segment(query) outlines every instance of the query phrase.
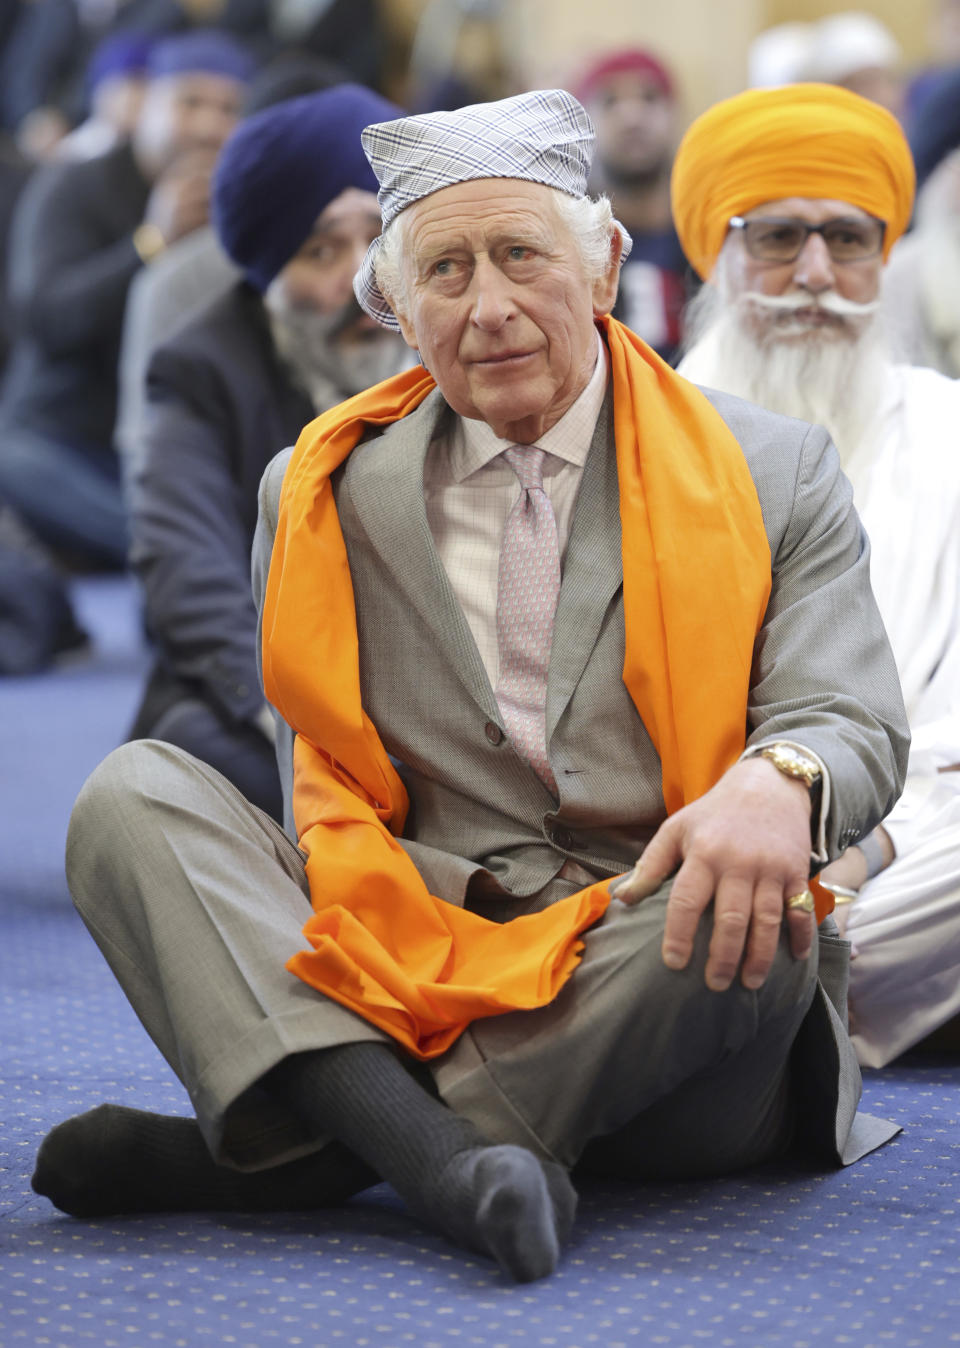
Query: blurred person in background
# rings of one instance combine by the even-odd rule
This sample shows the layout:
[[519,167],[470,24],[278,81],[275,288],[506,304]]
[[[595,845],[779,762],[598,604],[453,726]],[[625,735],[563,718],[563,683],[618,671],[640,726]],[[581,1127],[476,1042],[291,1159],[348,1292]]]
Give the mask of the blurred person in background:
[[[242,274],[226,254],[212,225],[207,223],[174,242],[151,260],[150,265],[141,269],[130,284],[124,315],[120,357],[118,405],[114,442],[120,461],[122,479],[126,488],[142,460],[145,432],[147,370],[152,353],[199,310],[227,292]],[[308,53],[289,51],[278,55],[257,71],[248,88],[243,105],[243,115],[250,115],[274,104],[328,88],[347,79],[342,69]]]
[[61,139],[90,114],[86,73],[99,42],[113,35],[138,33],[155,39],[203,27],[218,28],[253,46],[259,55],[268,39],[270,0],[32,0],[21,7],[0,60],[0,110],[3,120],[29,158],[44,159],[54,154]]
[[813,37],[803,78],[808,81],[836,84],[879,104],[898,117],[902,116],[905,84],[902,70],[903,54],[899,44],[886,26],[872,14],[862,11],[852,10],[828,15],[813,25]]
[[682,314],[692,286],[692,276],[672,223],[669,192],[670,169],[677,136],[678,111],[673,77],[661,61],[643,49],[625,49],[609,53],[590,65],[574,83],[574,91],[587,110],[596,128],[596,152],[590,179],[591,191],[607,194],[617,215],[633,238],[633,250],[624,265],[614,314],[670,362],[678,355]]
[[209,178],[217,151],[235,124],[253,64],[247,52],[224,34],[200,31],[157,42],[150,54],[147,89],[132,140],[93,160],[47,165],[32,178],[19,203],[12,228],[10,260],[11,298],[16,334],[0,406],[0,492],[43,540],[85,564],[124,566],[129,542],[117,459],[112,444],[116,413],[118,361],[125,300],[132,277],[172,242],[207,222],[209,203]]
[[377,90],[382,87],[383,67],[388,48],[388,35],[383,13],[385,7],[376,0],[270,0],[270,29],[275,52],[292,49],[334,63],[343,69],[348,78]]
[[913,128],[924,102],[944,72],[960,63],[960,0],[936,0],[932,7],[928,29],[927,60],[911,77],[905,91],[904,108],[904,118],[907,125]]
[[361,148],[360,133],[370,122],[395,117],[399,110],[378,95],[351,83],[340,86],[279,104],[244,120],[223,149],[213,183],[213,218],[222,247],[243,276],[225,296],[207,305],[154,356],[150,364],[143,458],[131,482],[132,564],[143,585],[148,626],[158,655],[132,734],[176,744],[219,770],[255,804],[281,819],[282,801],[273,741],[273,720],[259,685],[250,562],[260,480],[268,463],[316,414],[398,371],[408,363],[405,344],[360,311],[351,282],[380,226],[376,179]]
[[747,53],[748,87],[755,88],[773,87],[803,81],[813,41],[813,24],[801,21],[789,21],[763,30],[751,41]]
[[753,39],[748,50],[748,82],[751,87],[765,88],[800,82],[818,82],[836,84],[877,102],[899,117],[903,113],[904,91],[901,48],[888,28],[873,15],[862,11],[845,11],[829,15],[816,22],[790,21],[765,29]]
[[[688,317],[690,349],[678,368],[688,378],[831,431],[871,545],[871,582],[896,658],[912,733],[910,764],[904,795],[885,820],[828,866],[820,877],[838,896],[837,918],[853,945],[850,990],[851,1038],[863,1065],[882,1066],[960,1012],[960,459],[956,447],[960,385],[933,371],[895,364],[889,355],[878,307],[884,261],[911,219],[915,174],[907,142],[895,118],[876,104],[840,88],[808,84],[750,92],[716,105],[693,124],[679,147],[673,178],[674,214],[686,252],[706,282]],[[833,636],[829,619],[817,640],[829,644]]]
[[116,33],[104,39],[94,52],[87,73],[86,82],[89,93],[89,109],[87,118],[58,142],[53,152],[54,157],[60,159],[83,159],[106,153],[118,144],[129,140],[137,124],[146,87],[148,59],[153,40],[145,34],[132,31]]
[[34,167],[17,149],[11,138],[0,131],[0,375],[5,368],[12,340],[12,319],[9,294],[9,266],[8,257],[10,232],[16,205],[25,187]]
[[908,129],[917,172],[918,193],[913,229],[894,249],[884,280],[884,309],[896,355],[910,363],[929,366],[953,378],[960,376],[960,67],[940,73],[927,90]]

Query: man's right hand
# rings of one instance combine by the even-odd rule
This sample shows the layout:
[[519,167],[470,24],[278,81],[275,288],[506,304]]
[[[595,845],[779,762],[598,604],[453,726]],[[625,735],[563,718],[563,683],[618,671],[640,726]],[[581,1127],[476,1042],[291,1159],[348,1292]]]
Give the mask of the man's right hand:
[[143,222],[157,228],[168,245],[208,223],[210,203],[210,178],[215,158],[207,151],[197,151],[180,157],[156,180],[147,203]]
[[649,896],[675,871],[663,941],[663,959],[669,968],[684,969],[692,956],[695,932],[707,907],[713,902],[713,930],[704,981],[714,991],[724,991],[738,974],[745,987],[756,990],[765,980],[774,961],[784,917],[787,921],[793,957],[804,960],[810,953],[815,931],[815,917],[801,909],[788,909],[785,901],[807,889],[810,859],[810,795],[803,783],[786,777],[764,759],[756,756],[733,765],[706,794],[667,819],[650,841],[631,874],[612,885],[612,896],[629,906]]

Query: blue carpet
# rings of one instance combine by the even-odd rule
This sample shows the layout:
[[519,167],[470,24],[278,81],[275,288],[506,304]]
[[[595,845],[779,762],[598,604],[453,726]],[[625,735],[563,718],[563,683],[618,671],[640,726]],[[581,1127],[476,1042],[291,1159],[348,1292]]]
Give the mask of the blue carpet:
[[960,1069],[947,1062],[917,1055],[866,1077],[866,1103],[906,1128],[900,1138],[849,1170],[823,1174],[782,1166],[720,1181],[682,1185],[593,1185],[584,1192],[574,1239],[555,1277],[528,1287],[510,1287],[489,1263],[462,1254],[410,1220],[384,1185],[337,1211],[312,1214],[170,1216],[85,1222],[64,1218],[28,1188],[36,1147],[52,1123],[107,1099],[173,1113],[188,1112],[185,1096],[138,1023],[71,907],[63,878],[63,845],[70,805],[86,773],[124,735],[146,665],[132,589],[126,581],[95,579],[78,585],[78,599],[96,644],[92,657],[33,680],[0,682],[0,1347],[77,1345],[237,1345],[241,1348],[355,1346],[625,1348],[700,1348],[941,1347],[960,1342]]

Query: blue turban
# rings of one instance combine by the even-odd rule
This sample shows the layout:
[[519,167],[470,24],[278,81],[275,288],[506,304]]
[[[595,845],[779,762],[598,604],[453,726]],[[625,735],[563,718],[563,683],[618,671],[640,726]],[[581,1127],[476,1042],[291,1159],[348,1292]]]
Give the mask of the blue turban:
[[378,182],[362,149],[360,134],[371,123],[395,119],[402,111],[379,95],[359,85],[348,83],[269,107],[241,122],[226,142],[217,162],[212,185],[212,220],[225,251],[261,293],[309,237],[318,216],[328,204],[349,187],[376,193]]
[[94,49],[86,71],[86,86],[91,92],[106,79],[117,76],[135,76],[145,74],[155,38],[136,30],[123,30],[108,35]]
[[252,54],[231,37],[215,29],[198,29],[159,40],[151,48],[147,63],[147,75],[151,78],[160,78],[192,73],[202,73],[218,75],[246,84],[254,74],[255,64]]

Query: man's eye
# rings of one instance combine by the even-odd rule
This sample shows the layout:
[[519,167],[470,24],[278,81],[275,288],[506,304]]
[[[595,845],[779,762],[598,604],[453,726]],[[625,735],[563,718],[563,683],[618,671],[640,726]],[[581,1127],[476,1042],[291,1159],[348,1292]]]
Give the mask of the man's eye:
[[518,261],[522,261],[528,258],[531,254],[531,250],[525,246],[519,245],[515,245],[509,249],[508,254],[510,260]]
[[451,275],[453,268],[453,264],[451,260],[447,259],[442,259],[433,265],[433,274],[441,277]]

